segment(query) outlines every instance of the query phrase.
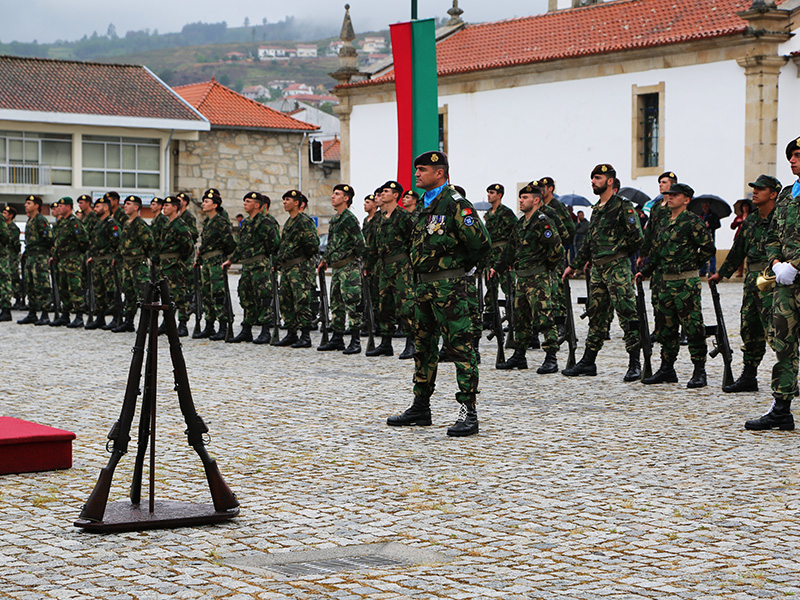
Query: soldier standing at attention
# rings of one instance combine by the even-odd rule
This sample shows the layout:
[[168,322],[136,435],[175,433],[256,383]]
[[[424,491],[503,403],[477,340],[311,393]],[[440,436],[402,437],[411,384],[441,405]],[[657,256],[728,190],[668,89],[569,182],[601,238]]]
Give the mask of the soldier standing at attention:
[[[487,186],[487,199],[491,206],[485,217],[485,225],[491,239],[491,253],[488,259],[488,265],[495,265],[499,259],[507,243],[517,221],[517,217],[512,209],[502,204],[502,199],[504,195],[504,185],[497,183]],[[513,282],[513,273],[512,278],[498,281],[494,278],[488,282],[484,300],[485,312],[483,316],[483,329],[491,329],[493,320],[493,313],[495,309],[493,302],[493,293],[489,285],[495,286],[500,285],[506,298],[510,298],[511,287],[509,285],[509,280]]]
[[[242,271],[238,286],[239,301],[244,311],[244,316],[240,333],[228,341],[232,343],[251,342],[259,344],[268,344],[271,340],[270,326],[273,321],[269,318],[271,289],[270,276],[270,258],[277,250],[280,240],[277,230],[271,227],[265,215],[261,213],[264,197],[260,193],[253,191],[246,194],[243,199],[244,210],[248,216],[242,221],[236,247],[229,259],[222,264],[222,269],[228,269],[234,261],[242,265]],[[263,329],[254,341],[251,327],[260,323]]]
[[20,231],[14,220],[17,214],[16,209],[8,204],[3,210],[3,219],[8,226],[9,236],[7,259],[8,268],[11,279],[13,294],[16,299],[16,304],[11,308],[19,308],[23,301],[21,290],[21,280],[19,267],[21,246],[20,239]]
[[[280,246],[281,229],[277,220],[271,213],[271,198],[266,194],[262,194],[262,213],[264,216],[270,232],[270,238],[274,240],[270,250],[271,262],[275,260]],[[264,314],[262,333],[269,332],[276,320],[280,321],[280,314],[275,314],[274,295],[279,293],[279,289],[273,289],[273,282],[271,277],[268,277],[265,289],[266,294],[263,299],[268,307]],[[257,344],[264,344],[271,343],[271,335],[264,336],[260,334],[253,342]],[[275,280],[277,284],[277,276]]]
[[86,324],[85,329],[89,330],[100,329],[106,329],[105,316],[110,310],[114,301],[113,261],[118,249],[121,232],[119,224],[110,214],[111,202],[106,194],[95,202],[94,211],[98,218],[98,222],[90,233],[90,245],[88,263],[94,264],[94,281],[97,310],[95,320]]
[[412,233],[411,259],[417,279],[415,290],[415,351],[414,402],[404,413],[387,418],[387,425],[394,426],[431,425],[430,398],[434,391],[438,366],[438,339],[440,332],[452,354],[459,390],[455,397],[461,406],[457,420],[447,431],[448,436],[466,436],[478,433],[478,422],[476,402],[479,380],[478,366],[472,341],[473,326],[467,301],[467,272],[486,259],[491,247],[489,235],[481,221],[475,218],[473,206],[448,184],[449,172],[447,157],[443,152],[425,152],[414,160],[416,187],[426,190],[422,198],[423,206]]
[[645,266],[636,276],[637,281],[656,272],[661,274],[661,284],[656,307],[663,329],[657,329],[656,334],[661,345],[662,364],[653,376],[641,381],[645,384],[677,382],[677,377],[674,367],[680,344],[679,325],[683,325],[688,341],[690,355],[694,366],[693,375],[687,384],[688,388],[706,387],[707,383],[705,368],[707,349],[705,330],[702,313],[699,269],[715,251],[714,241],[709,231],[699,217],[686,209],[694,194],[693,188],[685,184],[679,183],[674,185],[664,194],[671,212],[671,219],[654,241],[655,250],[651,253]]
[[571,277],[577,269],[590,262],[591,270],[590,278],[592,291],[587,307],[590,323],[583,357],[570,369],[563,370],[562,374],[569,376],[596,375],[595,359],[604,342],[605,332],[615,309],[625,335],[625,344],[629,357],[629,365],[623,381],[635,381],[641,377],[640,348],[634,292],[629,257],[638,249],[643,237],[637,214],[629,201],[613,193],[616,172],[610,164],[600,164],[591,171],[592,192],[599,197],[599,202],[594,205],[588,234],[583,245],[570,265],[564,271],[563,278]]
[[5,218],[0,219],[0,322],[12,321],[11,309],[12,289],[12,281],[10,265],[10,257],[12,253],[12,238],[11,233]]
[[124,322],[111,331],[116,332],[135,332],[134,319],[137,308],[137,302],[140,300],[145,283],[150,279],[149,264],[149,258],[154,248],[153,238],[150,229],[140,215],[142,201],[140,197],[133,195],[129,195],[125,199],[123,207],[126,217],[126,221],[122,228],[122,233],[120,243],[120,253],[122,257],[121,284],[125,299]]
[[777,200],[775,211],[768,233],[766,247],[768,261],[776,277],[773,293],[773,320],[776,361],[773,368],[771,386],[773,401],[770,411],[758,418],[746,421],[745,428],[749,430],[765,430],[775,428],[782,430],[794,430],[794,420],[790,409],[792,401],[798,390],[798,325],[800,321],[800,282],[797,278],[800,258],[800,136],[787,144],[786,155],[793,175],[798,178],[791,186],[784,186]]
[[[536,373],[543,374],[556,373],[558,369],[557,357],[558,341],[552,280],[558,278],[552,270],[563,265],[564,247],[553,222],[540,209],[543,204],[543,190],[529,184],[519,191],[520,207],[523,215],[516,223],[508,242],[495,265],[489,272],[489,278],[493,279],[508,268],[513,267],[517,277],[514,314],[519,323],[528,323],[537,331],[544,333],[545,360]],[[499,369],[527,369],[526,351],[529,343],[529,327],[515,327],[515,352],[507,361],[496,367]]]
[[[314,279],[315,257],[319,250],[319,238],[313,219],[300,211],[307,206],[307,198],[298,190],[289,190],[283,194],[283,205],[290,218],[284,223],[277,259],[281,272],[280,303],[287,331],[286,336],[278,342],[277,346],[297,348],[311,348],[310,330],[313,324],[311,301],[316,289]],[[296,336],[298,327],[301,331],[301,337]]]
[[419,194],[413,190],[407,190],[403,196],[401,202],[404,209],[411,215],[413,220],[415,220],[421,210],[421,206],[419,204]]
[[120,195],[115,191],[109,191],[103,196],[109,200],[110,204],[111,215],[119,226],[122,227],[127,217],[120,203]]
[[[50,226],[45,217],[41,214],[42,198],[33,195],[26,197],[25,206],[25,212],[28,217],[25,233],[25,281],[28,298],[29,314],[16,322],[20,324],[32,323],[42,325],[49,325],[49,318],[46,307],[50,301],[51,289],[49,277],[48,260],[53,243]],[[37,319],[36,312],[41,310],[41,316]]]
[[375,242],[374,238],[379,220],[375,219],[379,214],[375,194],[369,194],[364,199],[364,208],[366,215],[362,222],[362,232],[365,242],[365,251],[363,269],[366,284],[370,286],[369,291],[372,304],[376,305],[378,294],[376,270],[377,255],[371,252],[370,249],[375,247]]
[[[206,327],[198,337],[216,341],[225,339],[229,325],[225,305],[225,291],[223,278],[227,276],[222,267],[229,254],[234,251],[236,244],[233,235],[230,221],[221,214],[222,199],[218,189],[210,188],[203,193],[202,209],[206,217],[203,223],[202,237],[197,262],[201,268],[202,293],[206,323]],[[219,321],[219,330],[214,332],[214,322]]]
[[150,207],[152,211],[153,215],[150,225],[150,229],[153,239],[154,244],[157,244],[161,232],[169,219],[162,213],[163,205],[163,200],[155,196],[150,202]]
[[[567,254],[566,250],[574,237],[576,229],[576,225],[571,216],[568,208],[554,196],[555,182],[552,177],[547,176],[537,180],[543,192],[543,204],[550,209],[557,215],[560,226],[562,246],[565,250],[565,258]],[[567,309],[561,286],[559,285],[563,264],[556,266],[552,272],[553,291],[552,296],[554,313],[555,317],[563,319]],[[565,238],[563,232],[567,233]]]
[[757,373],[758,367],[765,353],[767,340],[773,346],[772,323],[773,290],[760,291],[757,286],[757,278],[768,265],[765,245],[768,230],[773,217],[776,200],[781,188],[780,182],[774,177],[763,174],[748,185],[753,189],[752,199],[757,211],[751,211],[734,240],[733,245],[719,271],[708,278],[709,282],[718,283],[723,278],[731,277],[746,258],[747,272],[743,287],[743,294],[740,315],[740,333],[743,344],[743,370],[740,378],[722,390],[729,393],[758,390]]
[[[90,242],[89,236],[80,220],[73,213],[73,202],[71,197],[63,197],[57,203],[57,208],[59,220],[53,231],[54,246],[51,261],[56,263],[58,267],[58,286],[62,308],[62,314],[49,324],[53,326],[60,326],[65,325],[70,328],[82,328],[84,324],[82,314],[84,285],[83,278],[85,254],[89,248]],[[70,311],[75,317],[71,323],[69,318]]]
[[[188,279],[187,261],[193,256],[194,244],[191,231],[184,220],[180,218],[180,208],[181,202],[176,196],[168,196],[164,199],[163,208],[164,215],[169,219],[162,231],[154,252],[154,257],[157,261],[160,274],[167,280],[172,298],[176,305],[179,323],[178,332],[181,337],[188,335],[187,323],[189,318],[188,295],[187,291]],[[166,328],[162,321],[158,333],[166,333]]]
[[[362,296],[360,271],[361,259],[365,251],[365,243],[357,218],[349,209],[353,202],[354,190],[350,185],[340,183],[334,186],[331,201],[336,214],[330,221],[328,244],[324,255],[317,268],[323,272],[330,266],[333,270],[330,300],[333,334],[327,345],[318,346],[318,351],[343,350],[345,354],[356,354],[361,352],[360,333],[362,322]],[[345,321],[349,317],[351,340],[346,350],[343,338],[345,331]]]
[[[191,195],[187,192],[181,192],[176,195],[180,203],[179,215],[188,227],[192,237],[192,242],[195,246],[199,238],[199,232],[197,224],[197,220],[193,213],[188,208],[192,201]],[[186,270],[185,276],[187,281],[184,289],[187,296],[185,300],[188,310],[186,318],[195,311],[193,290],[195,285],[200,286],[202,281],[195,281],[195,272],[193,268],[193,264],[196,257],[194,250],[191,255],[187,258],[185,266]],[[198,311],[201,307],[196,307]]]
[[80,219],[88,235],[91,231],[98,221],[98,218],[93,209],[93,201],[91,196],[85,194],[78,197],[76,201],[80,209],[81,214]]

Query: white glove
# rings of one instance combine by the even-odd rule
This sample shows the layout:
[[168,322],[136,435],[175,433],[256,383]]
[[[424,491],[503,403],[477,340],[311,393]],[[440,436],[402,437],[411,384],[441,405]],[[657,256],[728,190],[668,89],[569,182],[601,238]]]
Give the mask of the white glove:
[[784,285],[791,285],[794,281],[798,271],[791,263],[786,262],[784,263],[778,263],[773,266],[772,269],[776,276],[776,283]]

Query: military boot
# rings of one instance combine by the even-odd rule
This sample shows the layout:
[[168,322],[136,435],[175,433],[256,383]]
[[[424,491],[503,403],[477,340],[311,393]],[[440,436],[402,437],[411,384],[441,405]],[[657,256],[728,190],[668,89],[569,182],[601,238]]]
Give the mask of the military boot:
[[134,315],[129,316],[124,319],[126,320],[117,327],[112,330],[113,333],[130,332],[135,332],[134,319]]
[[17,321],[18,324],[25,324],[36,323],[38,319],[37,315],[35,310],[30,310],[28,315]]
[[12,320],[12,316],[10,310],[10,308],[4,308],[0,313],[0,322],[10,321]]
[[541,366],[537,370],[537,374],[549,374],[558,372],[558,364],[557,360],[556,351],[548,351],[546,354],[545,359]]
[[365,352],[365,355],[370,357],[379,356],[393,356],[392,339],[392,335],[385,335],[381,337],[381,342],[374,350]]
[[62,314],[56,318],[50,321],[49,326],[54,327],[64,326],[70,323],[69,314],[66,312],[62,312]]
[[447,436],[458,437],[463,437],[479,433],[479,427],[474,397],[472,400],[461,404],[459,414],[456,421],[447,431]]
[[296,330],[287,330],[287,334],[279,341],[274,345],[281,347],[287,347],[292,345],[298,341],[298,338]]
[[317,347],[317,351],[340,351],[345,350],[345,344],[343,338],[343,333],[339,332],[334,332],[328,342]]
[[504,362],[496,365],[496,368],[500,370],[510,370],[516,368],[521,370],[528,369],[528,365],[526,357],[526,348],[517,347],[514,351],[513,355],[507,360]]
[[206,319],[205,328],[201,331],[192,335],[192,339],[201,339],[208,338],[216,333],[215,326],[215,321],[210,319]]
[[298,340],[289,346],[291,348],[311,348],[310,329],[302,329],[301,334]]
[[639,349],[629,353],[629,361],[628,368],[623,378],[623,382],[630,382],[639,380],[642,374],[641,369],[641,365],[639,353]]
[[596,376],[597,373],[595,361],[598,351],[585,348],[583,357],[571,368],[565,369],[561,371],[562,374],[568,376],[580,376],[584,375],[589,376]]
[[687,383],[687,388],[691,389],[705,387],[707,384],[707,377],[705,367],[705,362],[698,362],[694,362],[694,370],[691,379]]
[[107,324],[102,326],[101,329],[104,330],[112,330],[119,326],[120,324],[118,321],[116,316],[113,316],[112,321]]
[[83,328],[84,326],[83,316],[82,313],[76,313],[74,319],[65,327],[70,328]]
[[425,397],[415,395],[412,405],[401,414],[387,418],[387,425],[392,426],[426,426],[431,425],[430,399]]
[[408,335],[406,339],[405,347],[401,354],[397,357],[400,359],[411,359],[414,357],[415,349],[415,345],[413,336]]
[[188,337],[189,333],[188,331],[187,320],[179,320],[177,329],[177,333],[178,337]]
[[209,341],[220,341],[224,340],[227,334],[228,323],[224,321],[220,321],[218,331],[208,336]]
[[21,297],[17,297],[14,304],[11,308],[14,310],[24,310],[27,308]]
[[662,360],[660,367],[651,377],[642,379],[642,384],[674,383],[678,381],[677,375],[674,369],[674,362],[670,361]]
[[94,320],[87,324],[86,323],[85,329],[89,330],[93,330],[100,329],[105,325],[105,317],[102,315],[98,315]]
[[269,344],[272,339],[271,333],[269,325],[262,325],[261,331],[257,337],[253,340],[252,340],[254,344]]
[[50,321],[48,313],[43,311],[40,316],[38,320],[33,324],[36,326],[40,326],[49,325]]
[[243,324],[240,333],[228,340],[226,340],[230,343],[253,342],[252,327],[250,324]]
[[362,348],[361,347],[360,332],[356,329],[351,329],[351,340],[347,348],[342,353],[348,355],[353,354],[357,354],[361,353]]
[[541,348],[538,332],[534,330],[530,337],[529,345],[529,349],[533,349],[537,350]]
[[794,421],[793,416],[790,411],[791,404],[791,400],[780,399],[775,397],[769,412],[756,419],[752,419],[745,422],[745,429],[752,430],[766,430],[776,428],[780,430],[794,430]]
[[723,387],[723,392],[729,393],[733,393],[753,391],[758,391],[757,372],[757,366],[755,365],[745,364],[741,376],[736,381],[729,385]]

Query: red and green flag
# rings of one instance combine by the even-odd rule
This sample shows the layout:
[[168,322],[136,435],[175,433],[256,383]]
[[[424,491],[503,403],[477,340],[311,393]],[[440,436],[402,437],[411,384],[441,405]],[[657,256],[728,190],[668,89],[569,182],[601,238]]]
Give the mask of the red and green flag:
[[420,153],[439,149],[438,89],[437,76],[435,28],[434,19],[426,19],[390,25],[397,103],[398,139],[398,157],[397,180],[405,189],[411,189],[413,182],[413,160]]

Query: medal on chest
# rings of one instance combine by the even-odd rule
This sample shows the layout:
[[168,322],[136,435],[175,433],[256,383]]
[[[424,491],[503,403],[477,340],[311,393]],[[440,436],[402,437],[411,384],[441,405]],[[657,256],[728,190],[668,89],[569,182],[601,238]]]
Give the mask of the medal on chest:
[[444,235],[445,216],[443,215],[431,215],[428,219],[428,223],[426,228],[429,235],[435,235],[433,234]]

